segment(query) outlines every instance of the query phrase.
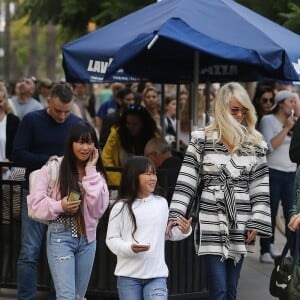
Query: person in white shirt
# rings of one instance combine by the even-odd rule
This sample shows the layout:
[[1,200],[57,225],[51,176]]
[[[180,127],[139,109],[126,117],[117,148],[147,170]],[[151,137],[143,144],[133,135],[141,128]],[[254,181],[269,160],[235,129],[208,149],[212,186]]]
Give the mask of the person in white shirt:
[[265,263],[274,263],[273,258],[281,254],[274,246],[274,240],[275,222],[280,200],[282,204],[286,226],[286,237],[290,234],[287,224],[289,217],[289,212],[292,208],[294,200],[294,186],[297,164],[291,161],[289,155],[289,151],[291,140],[292,131],[296,121],[294,116],[296,104],[295,94],[288,90],[282,90],[275,95],[273,107],[270,114],[264,116],[261,120],[259,128],[268,146],[267,160],[269,169],[270,193],[270,200],[273,237],[260,240],[261,250],[260,262]]
[[[119,199],[113,206],[110,215],[107,232],[106,241],[107,246],[117,257],[117,265],[114,273],[117,277],[118,294],[120,300],[130,300],[153,299],[168,300],[167,286],[168,268],[165,261],[165,241],[166,237],[165,233],[168,220],[168,204],[166,199],[157,195],[153,194],[157,182],[157,178],[154,165],[148,158],[141,156],[135,156],[128,159],[124,167],[122,174],[118,198]],[[179,217],[174,223],[171,240],[178,240],[188,237],[191,233],[191,219],[188,220],[183,217]]]

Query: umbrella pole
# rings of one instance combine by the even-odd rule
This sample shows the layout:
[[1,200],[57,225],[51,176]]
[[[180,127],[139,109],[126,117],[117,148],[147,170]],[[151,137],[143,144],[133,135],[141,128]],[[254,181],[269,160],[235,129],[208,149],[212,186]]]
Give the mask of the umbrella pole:
[[180,151],[180,105],[179,101],[180,91],[180,84],[177,84],[176,87],[176,151]]
[[210,120],[209,119],[210,103],[210,95],[211,85],[210,81],[207,81],[206,84],[206,95],[205,102],[206,100],[205,107],[205,126],[207,126],[208,125]]
[[194,74],[193,91],[192,98],[191,96],[192,102],[193,121],[193,126],[192,130],[193,130],[198,127],[198,93],[199,75],[199,52],[196,50],[195,49],[194,56]]
[[161,118],[161,125],[162,135],[165,139],[166,134],[166,130],[165,117],[165,84],[161,84],[161,110],[160,114]]

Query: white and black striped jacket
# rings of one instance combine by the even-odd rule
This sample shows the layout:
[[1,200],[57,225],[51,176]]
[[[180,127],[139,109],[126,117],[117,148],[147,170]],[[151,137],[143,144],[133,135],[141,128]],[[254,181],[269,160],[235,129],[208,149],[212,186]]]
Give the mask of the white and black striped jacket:
[[195,195],[197,180],[204,180],[204,185],[200,201],[199,226],[195,236],[195,246],[199,255],[210,254],[220,255],[223,259],[232,258],[237,261],[249,251],[253,251],[254,242],[249,245],[245,245],[246,231],[251,230],[257,231],[259,235],[267,237],[271,235],[271,227],[268,166],[266,160],[266,146],[256,146],[253,155],[236,151],[232,156],[221,142],[215,142],[210,138],[206,138],[203,165],[203,174],[198,178],[200,167],[200,158],[205,136],[204,129],[192,132],[192,137],[186,152],[178,177],[177,182],[170,207],[169,218],[174,220],[180,214],[184,216],[190,200]]

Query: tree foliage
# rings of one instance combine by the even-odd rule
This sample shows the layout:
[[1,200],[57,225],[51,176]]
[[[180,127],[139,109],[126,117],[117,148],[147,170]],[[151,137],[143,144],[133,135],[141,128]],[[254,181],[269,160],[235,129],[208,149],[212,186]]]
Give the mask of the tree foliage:
[[97,27],[101,27],[123,16],[154,2],[153,0],[129,0],[125,1],[115,0],[84,0],[66,0],[62,1],[44,0],[24,0],[20,3],[16,18],[27,16],[27,22],[34,24],[35,23],[46,24],[50,22],[61,25],[61,27],[68,39],[75,38],[84,34],[87,33],[87,26],[90,21],[95,22]]
[[263,0],[265,1],[257,0],[238,0],[239,3],[249,8],[279,24],[299,34],[300,34],[300,0]]
[[281,13],[280,16],[282,16],[285,20],[283,24],[285,26],[298,33],[299,35],[300,33],[300,7],[293,3],[289,3],[289,6],[290,12],[286,13]]
[[[65,0],[61,1],[45,0],[20,0],[19,9],[17,14],[17,18],[26,16],[29,23],[35,23],[46,24],[49,22],[60,25],[67,40],[73,39],[79,37],[87,32],[87,26],[90,21],[95,22],[97,28],[101,27],[145,6],[157,2],[154,0],[86,0]],[[285,26],[294,31],[300,33],[300,13],[299,0],[263,0],[238,0],[238,2],[281,25]]]

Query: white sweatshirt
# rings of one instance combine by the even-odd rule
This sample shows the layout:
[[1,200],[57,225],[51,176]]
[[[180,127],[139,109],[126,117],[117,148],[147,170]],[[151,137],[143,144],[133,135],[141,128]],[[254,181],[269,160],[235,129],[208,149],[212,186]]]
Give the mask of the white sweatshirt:
[[[152,195],[143,199],[136,199],[133,204],[133,211],[136,218],[137,229],[134,235],[135,241],[132,236],[133,225],[130,219],[127,206],[123,208],[123,202],[120,202],[113,206],[109,220],[107,232],[106,243],[109,248],[117,257],[117,264],[114,274],[117,276],[123,276],[144,279],[168,276],[168,269],[165,260],[165,233],[168,220],[168,205],[166,199],[159,196]],[[132,243],[137,244],[137,242],[141,244],[150,244],[150,249],[144,252],[136,253],[132,251],[131,247]],[[191,234],[191,230],[186,234],[182,234],[178,227],[173,227],[172,234],[172,240],[179,240],[187,237]]]

